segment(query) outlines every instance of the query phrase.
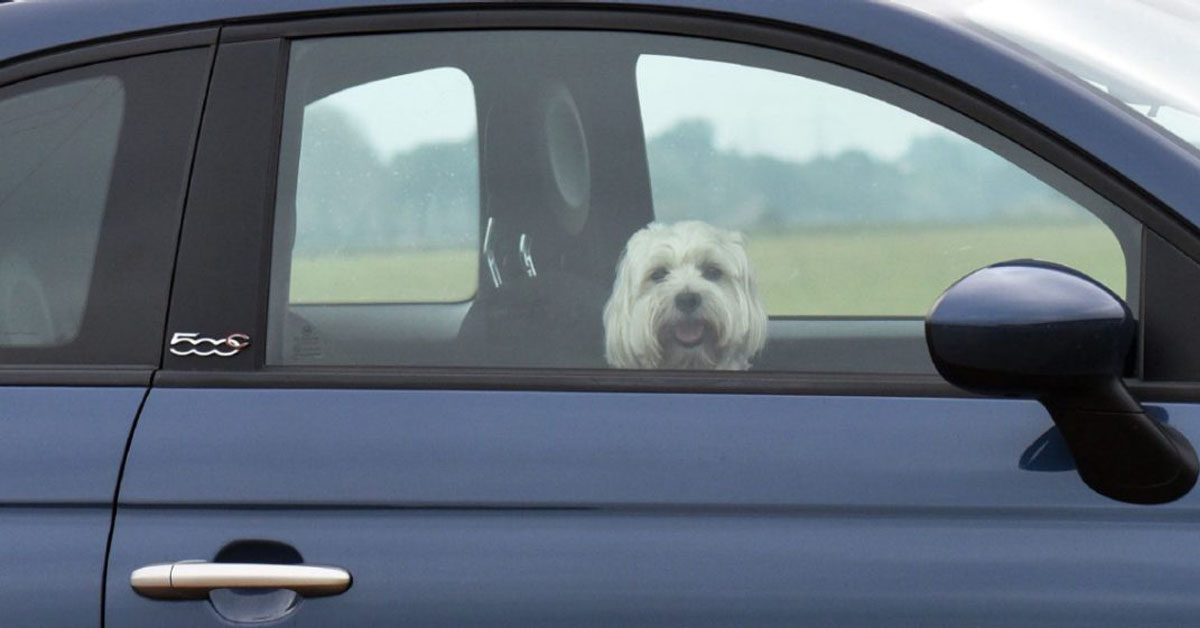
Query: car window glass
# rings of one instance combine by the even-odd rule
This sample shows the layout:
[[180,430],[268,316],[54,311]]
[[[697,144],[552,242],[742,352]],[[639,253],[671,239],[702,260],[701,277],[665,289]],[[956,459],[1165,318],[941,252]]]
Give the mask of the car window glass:
[[1033,257],[1061,262],[1096,277],[1134,305],[1139,301],[1140,225],[1115,206],[1003,136],[893,83],[809,57],[745,45],[689,38],[595,31],[473,31],[319,38],[294,43],[289,68],[277,199],[268,363],[288,365],[648,368],[865,372],[931,372],[920,319],[944,288],[974,269],[1008,259]]
[[303,111],[296,206],[296,229],[291,272],[291,301],[299,303],[443,302],[468,300],[475,292],[478,207],[475,113],[472,86],[465,73],[453,68],[439,68],[380,79],[344,89],[307,105]]
[[121,81],[113,77],[97,77],[39,89],[0,100],[0,308],[0,347],[33,347],[65,344],[78,336],[88,294],[124,111],[124,92]]
[[946,286],[973,270],[999,260],[1031,258],[1060,262],[1092,275],[1122,295],[1126,291],[1125,255],[1114,233],[1095,215],[1001,156],[943,126],[862,93],[788,73],[717,61],[647,54],[638,61],[638,82],[657,220],[671,222],[693,218],[745,233],[767,311],[776,316],[921,316]]

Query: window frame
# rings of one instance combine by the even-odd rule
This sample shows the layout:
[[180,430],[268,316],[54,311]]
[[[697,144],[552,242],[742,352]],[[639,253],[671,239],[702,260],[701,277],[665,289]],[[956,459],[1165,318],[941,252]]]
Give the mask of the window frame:
[[160,362],[175,249],[194,141],[198,131],[208,71],[217,36],[217,29],[207,28],[79,47],[0,67],[0,97],[8,97],[79,80],[105,76],[117,77],[124,91],[124,108],[88,293],[77,337],[58,345],[0,347],[0,385],[145,385]]
[[[261,50],[278,49],[276,56],[260,61],[258,68],[275,68],[267,78],[273,90],[258,90],[253,103],[243,94],[234,99],[255,108],[254,119],[277,132],[281,107],[262,112],[264,101],[281,102],[288,39],[299,37],[448,30],[542,28],[631,31],[690,36],[752,44],[808,56],[854,69],[902,86],[962,114],[1018,144],[1116,205],[1144,225],[1143,276],[1200,273],[1200,241],[1194,227],[1087,153],[1014,110],[960,82],[887,51],[818,32],[734,18],[715,18],[689,12],[616,10],[499,8],[475,10],[409,11],[275,21],[229,27],[222,34],[222,49],[237,44],[257,44]],[[168,386],[219,385],[262,387],[465,388],[535,390],[654,390],[659,391],[962,396],[937,375],[749,372],[741,373],[666,372],[495,368],[266,366],[264,342],[257,342],[235,359],[206,361],[166,356],[159,381]],[[1151,355],[1168,339],[1177,346],[1172,364],[1154,370],[1156,382],[1133,382],[1135,390],[1151,390],[1156,398],[1200,398],[1200,388],[1168,382],[1200,381],[1200,374],[1177,366],[1200,354],[1200,333],[1166,316],[1154,317],[1152,312],[1179,306],[1179,299],[1148,282],[1137,314],[1143,339],[1130,366],[1130,373],[1150,372],[1144,364],[1157,364]],[[238,289],[204,290],[200,281],[181,283],[192,296],[173,304],[171,330],[184,328],[176,322],[183,303],[198,303],[210,297],[205,309],[213,313],[228,305],[241,310],[225,328],[251,329],[256,339],[266,338],[266,308],[270,252],[260,227],[257,263],[243,263]],[[259,179],[252,196],[263,199],[262,189],[273,189],[278,146],[261,153],[255,167]],[[244,204],[266,223],[274,198]],[[234,301],[237,293],[258,303],[252,315]],[[257,289],[247,292],[251,276]],[[181,261],[181,278],[189,276]],[[187,233],[187,241],[203,237]]]

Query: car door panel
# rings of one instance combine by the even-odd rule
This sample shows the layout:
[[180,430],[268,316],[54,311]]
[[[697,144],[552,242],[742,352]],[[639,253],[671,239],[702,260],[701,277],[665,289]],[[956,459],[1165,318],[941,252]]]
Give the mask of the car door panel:
[[206,504],[449,505],[653,505],[806,506],[1025,507],[1066,508],[1108,504],[1069,473],[1040,473],[1019,469],[1022,454],[1053,425],[1036,402],[965,399],[459,391],[245,390],[157,389],[150,393],[122,482],[122,505]]
[[42,502],[55,502],[69,504],[102,504],[107,511],[113,495],[125,445],[135,416],[146,392],[144,387],[0,387],[0,503],[35,504]]
[[[910,514],[824,512],[813,515],[770,513],[561,512],[557,510],[463,512],[417,509],[359,509],[351,515],[300,509],[286,514],[239,510],[189,515],[132,508],[118,533],[194,557],[227,540],[226,533],[269,534],[301,549],[307,562],[341,564],[354,572],[354,585],[339,597],[306,599],[288,626],[551,626],[568,622],[585,626],[926,626],[937,624],[1060,626],[1176,626],[1187,623],[1199,608],[1187,582],[1195,576],[1193,554],[1176,551],[1189,542],[1188,525],[1178,521],[1148,525],[1120,515],[1096,520],[1081,535],[1078,520],[1047,518],[990,519],[970,514],[933,518]],[[112,582],[109,618],[138,618],[172,626],[219,626],[207,600],[167,603],[137,598],[123,582]],[[1137,542],[1150,531],[1159,542],[1151,546]],[[140,550],[135,557],[154,562],[153,551]],[[137,567],[136,561],[113,567]]]
[[84,626],[99,625],[102,574],[112,509],[107,501],[87,505],[21,506],[5,505],[0,511],[0,565],[0,602],[6,625],[21,626],[55,625],[68,626]]
[[[1193,537],[1186,522],[1137,522],[1135,517],[1111,516],[1094,520],[1081,535],[1078,518],[1023,516],[997,519],[972,513],[932,518],[916,514],[822,512],[818,514],[499,510],[481,511],[360,509],[346,514],[317,509],[282,512],[219,510],[190,514],[150,509],[127,509],[116,542],[136,536],[144,548],[113,566],[121,571],[157,559],[155,553],[198,556],[227,541],[230,534],[270,536],[296,546],[314,564],[339,564],[354,572],[355,584],[339,597],[306,599],[283,625],[502,625],[775,626],[792,625],[917,626],[942,625],[1001,626],[1187,625],[1199,609],[1189,583],[1195,577],[1194,556],[1177,551]],[[138,598],[120,578],[110,580],[109,621],[179,626],[221,625],[208,601],[163,602]],[[1138,542],[1153,533],[1155,544]]]
[[[150,395],[127,466],[113,543],[124,550],[109,567],[109,621],[122,624],[146,615],[174,625],[209,625],[216,617],[207,601],[165,602],[141,598],[129,588],[129,572],[148,563],[211,558],[229,542],[264,538],[294,546],[306,563],[335,565],[350,570],[355,584],[341,596],[303,601],[290,621],[362,626],[409,620],[420,624],[779,625],[800,622],[861,625],[1000,624],[1083,625],[1120,617],[1170,624],[1198,610],[1185,582],[1199,576],[1188,540],[1195,497],[1156,510],[1123,505],[1094,494],[1069,470],[1041,472],[1021,468],[1022,457],[1052,424],[1035,402],[967,399],[434,391],[156,390]],[[1195,435],[1200,419],[1184,407],[1162,406],[1174,426]]]
[[[96,603],[101,595],[101,579],[112,512],[112,502],[126,441],[146,389],[135,387],[97,388],[77,387],[0,387],[0,603],[6,625],[94,625],[98,620]],[[49,597],[60,599],[60,603],[46,604]]]

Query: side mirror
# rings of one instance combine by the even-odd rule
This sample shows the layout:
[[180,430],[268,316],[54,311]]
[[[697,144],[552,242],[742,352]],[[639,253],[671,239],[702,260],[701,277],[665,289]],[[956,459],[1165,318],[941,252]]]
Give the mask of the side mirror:
[[1046,407],[1072,453],[1082,480],[1096,492],[1120,501],[1147,504],[1170,502],[1186,494],[1195,484],[1200,467],[1195,450],[1181,433],[1149,417],[1120,379],[1137,329],[1129,308],[1117,295],[1082,273],[1061,265],[1029,260],[999,263],[973,272],[945,290],[926,318],[926,339],[934,365],[949,383],[982,394],[1036,399]]

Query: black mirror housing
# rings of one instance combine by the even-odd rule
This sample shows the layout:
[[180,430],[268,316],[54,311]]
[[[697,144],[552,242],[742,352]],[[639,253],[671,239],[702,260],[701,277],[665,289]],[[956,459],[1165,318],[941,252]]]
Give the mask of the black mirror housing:
[[1085,274],[1064,266],[1031,259],[1000,263],[972,272],[946,290],[926,317],[926,340],[934,365],[947,381],[964,389],[989,395],[1035,398],[1045,406],[1068,444],[1083,482],[1101,494],[1131,503],[1161,503],[1180,498],[1194,486],[1200,468],[1194,448],[1179,431],[1151,419],[1123,385],[1122,374],[1138,328],[1129,307],[1118,296]]
[[1068,267],[1031,260],[996,264],[971,273],[946,290],[933,307],[926,320],[926,339],[936,367],[948,380],[961,387],[986,394],[1037,397],[1047,389],[1069,387],[1097,379],[1107,379],[1122,372],[1136,332],[1136,324],[1127,305],[1104,286]]

